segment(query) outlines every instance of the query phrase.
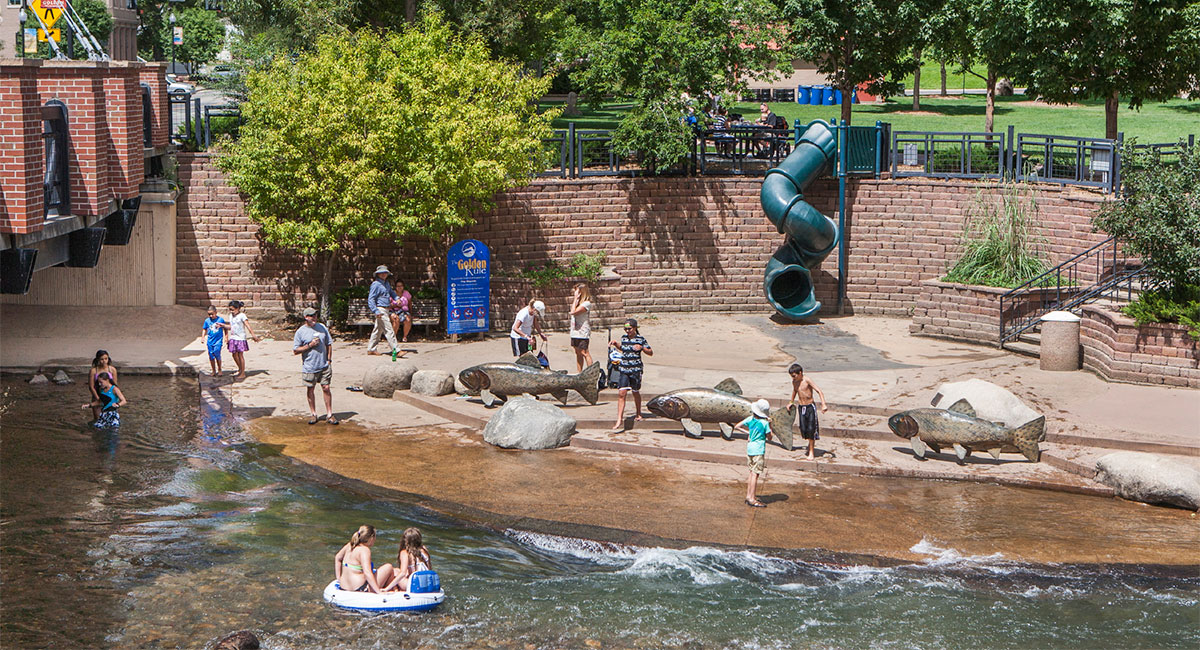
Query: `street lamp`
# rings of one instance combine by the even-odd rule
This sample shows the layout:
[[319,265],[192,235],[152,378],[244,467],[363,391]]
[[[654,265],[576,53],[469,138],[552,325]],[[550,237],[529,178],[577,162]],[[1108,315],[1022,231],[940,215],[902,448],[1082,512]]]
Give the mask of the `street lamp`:
[[27,18],[24,6],[22,6],[19,12],[19,30],[18,34],[20,37],[20,43],[17,48],[17,54],[18,58],[24,58],[25,42],[25,25]]
[[171,59],[170,72],[175,75],[175,30],[176,16],[173,11],[169,15],[171,47]]

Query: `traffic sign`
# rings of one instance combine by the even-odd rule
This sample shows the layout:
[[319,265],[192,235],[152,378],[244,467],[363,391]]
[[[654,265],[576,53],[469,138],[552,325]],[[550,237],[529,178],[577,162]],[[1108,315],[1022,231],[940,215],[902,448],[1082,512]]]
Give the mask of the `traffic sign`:
[[45,42],[52,39],[56,42],[61,42],[61,29],[55,28],[49,30],[49,38],[47,38],[47,32],[38,27],[37,32],[37,40],[40,42]]
[[67,0],[32,0],[30,6],[39,18],[46,28],[52,28],[62,15]]

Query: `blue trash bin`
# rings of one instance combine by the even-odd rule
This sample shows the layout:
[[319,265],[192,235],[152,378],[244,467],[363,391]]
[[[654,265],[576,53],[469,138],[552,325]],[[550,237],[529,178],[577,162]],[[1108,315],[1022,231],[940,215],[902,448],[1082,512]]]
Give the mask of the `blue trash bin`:
[[811,87],[804,85],[797,85],[796,102],[799,104],[808,104],[810,101],[810,95]]
[[842,102],[842,91],[839,89],[834,89],[834,104],[839,106]]
[[824,88],[822,105],[835,105],[834,96],[835,90],[831,87],[826,86]]
[[823,98],[823,93],[824,87],[820,85],[812,85],[810,93],[810,99],[808,103],[811,105],[821,105]]
[[851,93],[851,103],[854,104],[858,104],[859,100],[857,96],[857,90],[853,89]]

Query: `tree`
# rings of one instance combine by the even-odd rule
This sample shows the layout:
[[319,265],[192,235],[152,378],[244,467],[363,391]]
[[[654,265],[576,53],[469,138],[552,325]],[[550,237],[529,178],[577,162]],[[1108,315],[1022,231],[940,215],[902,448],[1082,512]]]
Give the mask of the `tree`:
[[1026,20],[1029,26],[1023,33],[1014,64],[1020,81],[1027,85],[1027,92],[1051,102],[1067,103],[1088,99],[1103,99],[1105,103],[1105,138],[1116,139],[1118,131],[1118,107],[1123,96],[1131,110],[1138,108],[1146,101],[1165,101],[1184,91],[1200,92],[1200,3],[1193,0],[1058,0],[1050,11],[1034,4],[1028,5]]
[[556,54],[556,42],[568,21],[567,4],[561,0],[435,0],[449,21],[465,32],[477,34],[483,38],[495,56],[526,62],[542,61]]
[[1188,147],[1183,141],[1176,145],[1180,152],[1178,163],[1166,162],[1154,153],[1138,153],[1129,142],[1121,152],[1123,174],[1122,194],[1118,200],[1105,204],[1094,220],[1095,227],[1123,240],[1129,253],[1143,258],[1152,277],[1164,285],[1164,289],[1182,291],[1188,286],[1200,287],[1200,146]]
[[[1029,0],[950,0],[947,4],[950,25],[962,37],[948,41],[948,47],[958,55],[963,71],[983,79],[986,86],[985,131],[992,132],[994,128],[996,85],[1000,76],[1011,72],[1023,36],[1028,30],[1025,12],[1029,6]],[[972,68],[978,62],[986,67],[985,75],[978,75]]]
[[618,140],[627,151],[654,152],[652,166],[661,170],[677,161],[659,156],[670,151],[672,157],[688,150],[691,132],[680,127],[682,92],[695,96],[745,88],[747,80],[773,77],[780,66],[790,66],[790,52],[783,44],[784,29],[774,24],[775,8],[764,0],[749,0],[733,3],[722,0],[598,0],[587,13],[577,9],[577,14],[592,17],[593,22],[574,21],[563,37],[564,65],[570,68],[572,80],[584,91],[590,102],[597,103],[607,94],[631,99],[635,106],[626,119],[631,121]]
[[323,267],[320,291],[322,311],[327,315],[333,271],[338,256],[363,238],[401,240],[415,236],[445,243],[447,235],[472,223],[475,211],[488,207],[494,194],[522,183],[544,168],[542,139],[549,136],[552,114],[539,115],[533,102],[545,93],[549,81],[525,76],[518,65],[493,61],[481,39],[456,36],[439,14],[429,14],[399,33],[381,34],[367,29],[345,38],[329,35],[318,38],[313,49],[293,59],[282,57],[248,76],[249,97],[241,107],[246,120],[239,139],[226,145],[217,162],[247,199],[246,212],[269,242],[321,260]]
[[[225,43],[225,28],[215,12],[198,7],[173,10],[168,7],[167,11],[176,15],[176,26],[182,28],[183,36],[181,45],[175,46],[174,53],[175,60],[186,63],[190,72],[195,73],[199,67],[214,59],[223,48]],[[171,51],[172,29],[169,20],[160,21],[157,48],[168,55]]]
[[852,90],[864,83],[871,93],[886,95],[900,92],[900,83],[890,80],[901,77],[912,68],[912,49],[918,25],[931,13],[929,0],[789,0],[786,11],[792,21],[794,32],[793,40],[797,42],[801,57],[816,64],[819,72],[825,75],[842,93],[841,118],[846,124],[851,121]]

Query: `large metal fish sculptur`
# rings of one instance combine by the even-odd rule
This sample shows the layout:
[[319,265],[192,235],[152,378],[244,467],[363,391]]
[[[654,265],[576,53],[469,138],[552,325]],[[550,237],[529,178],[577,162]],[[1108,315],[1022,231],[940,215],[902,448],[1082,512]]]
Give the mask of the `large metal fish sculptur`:
[[1020,452],[1031,462],[1038,462],[1040,458],[1039,442],[1045,439],[1045,417],[1041,416],[1017,428],[1009,428],[977,417],[974,409],[966,399],[960,399],[947,409],[921,408],[897,413],[889,418],[888,426],[896,435],[910,440],[915,456],[924,460],[927,446],[940,453],[942,447],[953,447],[960,465],[974,451],[980,450],[987,451],[998,460],[1001,452]]
[[[672,391],[656,397],[648,402],[647,408],[651,413],[681,422],[688,437],[697,438],[703,437],[701,423],[718,423],[723,438],[732,440],[733,426],[751,415],[751,400],[743,397],[741,388],[733,378],[726,378],[714,388],[695,387]],[[769,418],[772,431],[786,450],[793,450],[793,425],[796,408],[790,407],[773,409]]]
[[460,372],[459,380],[473,394],[478,394],[486,406],[491,407],[497,402],[499,396],[551,394],[565,404],[568,389],[574,389],[591,404],[596,404],[599,396],[599,380],[604,371],[597,361],[580,373],[571,375],[542,368],[535,356],[528,352],[517,359],[515,363],[507,362],[486,363],[470,367]]

